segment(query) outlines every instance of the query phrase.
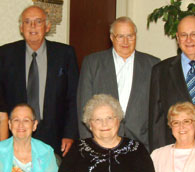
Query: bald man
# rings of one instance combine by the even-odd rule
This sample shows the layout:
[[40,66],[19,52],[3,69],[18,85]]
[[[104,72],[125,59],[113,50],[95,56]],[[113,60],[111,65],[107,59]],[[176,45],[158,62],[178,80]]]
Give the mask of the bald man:
[[149,141],[150,151],[156,148],[175,142],[175,141],[171,133],[171,129],[167,126],[167,113],[170,106],[178,102],[188,101],[194,103],[195,97],[189,93],[189,89],[187,85],[189,76],[189,71],[193,69],[191,69],[192,65],[191,61],[195,61],[195,16],[187,16],[181,20],[178,25],[177,32],[176,37],[177,35],[177,41],[182,53],[174,57],[165,60],[155,66],[152,71],[150,94],[149,120]]
[[30,6],[23,11],[20,17],[20,31],[24,38],[24,40],[17,41],[0,47],[0,121],[0,129],[4,126],[4,128],[0,132],[0,134],[4,139],[7,135],[7,129],[6,122],[7,118],[6,113],[9,114],[11,110],[16,104],[23,103],[29,103],[35,110],[39,123],[36,131],[33,136],[52,146],[56,153],[65,155],[74,141],[78,136],[77,124],[76,93],[78,78],[78,69],[75,52],[71,46],[60,43],[49,41],[45,39],[45,36],[50,30],[51,25],[46,12],[41,8],[37,6]]

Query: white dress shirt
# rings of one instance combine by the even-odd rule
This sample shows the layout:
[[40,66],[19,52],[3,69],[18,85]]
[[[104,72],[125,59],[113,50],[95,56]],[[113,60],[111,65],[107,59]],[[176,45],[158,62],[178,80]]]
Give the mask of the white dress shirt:
[[112,50],[113,55],[115,68],[117,81],[118,91],[119,97],[119,101],[121,105],[122,109],[124,111],[124,115],[125,114],[129,99],[132,86],[133,74],[134,61],[135,51],[127,58],[125,60],[117,54],[113,47],[113,52]]

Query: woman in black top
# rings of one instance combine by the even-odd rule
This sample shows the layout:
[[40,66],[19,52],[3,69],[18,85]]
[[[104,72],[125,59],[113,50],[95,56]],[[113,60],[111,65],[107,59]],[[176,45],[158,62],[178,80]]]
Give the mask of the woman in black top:
[[118,101],[112,97],[104,94],[96,95],[85,105],[84,112],[83,121],[91,131],[93,135],[93,138],[84,139],[84,140],[75,141],[66,156],[65,156],[59,169],[59,172],[123,172],[154,172],[153,164],[149,154],[145,148],[140,142],[136,141],[126,138],[122,138],[117,135],[120,123],[123,117],[123,113],[120,105]]

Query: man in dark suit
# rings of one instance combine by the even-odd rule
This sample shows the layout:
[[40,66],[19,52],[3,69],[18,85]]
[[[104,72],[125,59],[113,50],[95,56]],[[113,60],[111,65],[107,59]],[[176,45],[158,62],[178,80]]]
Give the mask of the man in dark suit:
[[190,61],[195,60],[195,16],[187,16],[181,20],[178,26],[178,30],[176,35],[179,46],[183,52],[177,56],[167,59],[158,64],[153,68],[152,72],[150,94],[149,120],[149,145],[151,151],[159,147],[175,142],[175,141],[171,133],[171,129],[167,126],[167,113],[170,106],[178,102],[182,102],[187,101],[192,102],[192,98],[189,93],[187,85],[187,78],[188,72],[191,68]]
[[83,108],[88,100],[95,94],[105,93],[111,95],[119,100],[125,114],[125,118],[119,130],[119,135],[139,140],[148,148],[148,109],[150,78],[152,66],[160,61],[159,59],[147,54],[139,52],[135,50],[136,42],[136,27],[129,17],[120,17],[111,25],[110,32],[110,38],[113,44],[113,48],[100,52],[92,54],[86,57],[85,58],[82,65],[78,89],[77,101],[79,124],[79,130],[81,138],[91,137],[90,132],[85,127],[81,121],[82,121]]
[[[39,120],[37,131],[33,136],[51,145],[58,154],[62,151],[64,156],[66,154],[72,144],[74,139],[78,137],[76,101],[76,92],[78,80],[78,68],[74,51],[72,47],[64,44],[45,40],[45,35],[50,29],[50,24],[46,13],[39,7],[35,6],[31,6],[26,8],[21,15],[20,22],[20,30],[26,40],[14,42],[0,47],[0,111],[9,113],[12,108],[19,103],[26,102],[30,103],[29,91],[28,89],[30,85],[29,81],[33,82],[31,89],[36,86],[38,89],[35,90],[31,96],[38,95],[38,98],[36,99],[38,108],[35,106],[36,115]],[[36,74],[36,79],[32,81],[32,70],[36,70],[34,77]],[[31,70],[32,63],[37,64]],[[36,54],[34,59],[33,54]]]

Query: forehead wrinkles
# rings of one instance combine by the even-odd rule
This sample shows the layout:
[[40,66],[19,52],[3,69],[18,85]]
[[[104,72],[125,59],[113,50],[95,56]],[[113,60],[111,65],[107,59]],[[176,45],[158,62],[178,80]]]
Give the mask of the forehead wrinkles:
[[113,29],[113,32],[116,34],[121,34],[129,32],[130,33],[134,33],[134,28],[133,24],[132,24],[128,22],[118,22],[120,23],[116,23]]
[[195,31],[195,16],[194,18],[190,18],[186,19],[179,24],[178,28],[178,32],[184,32],[191,31]]
[[22,16],[22,19],[27,19],[25,18],[33,19],[38,18],[45,19],[46,17],[46,16],[42,10],[38,8],[29,8],[31,9],[27,9],[26,12],[25,10]]

